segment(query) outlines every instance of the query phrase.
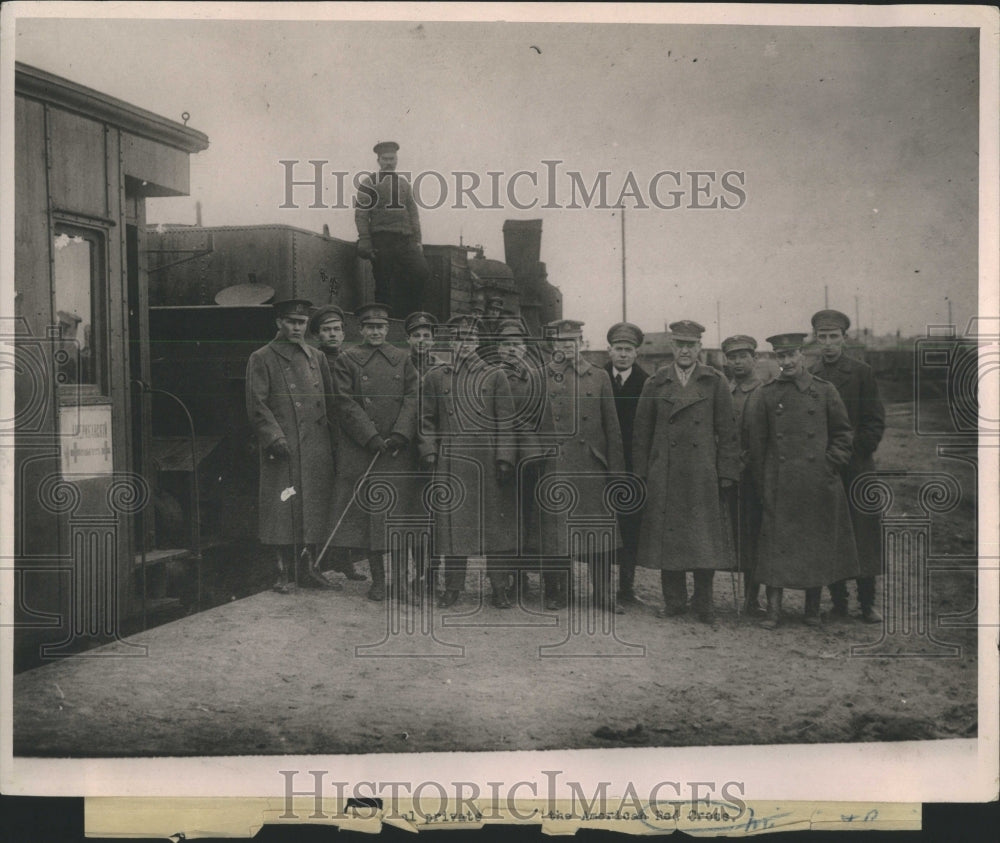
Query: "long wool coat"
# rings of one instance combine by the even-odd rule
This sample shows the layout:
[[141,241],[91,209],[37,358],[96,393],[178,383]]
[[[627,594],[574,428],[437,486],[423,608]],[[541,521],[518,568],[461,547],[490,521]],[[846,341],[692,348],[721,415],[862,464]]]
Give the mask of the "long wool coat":
[[[416,479],[412,471],[412,451],[415,447],[418,377],[407,352],[383,342],[379,347],[364,343],[341,352],[334,366],[333,375],[341,433],[338,448],[338,468],[330,527],[347,511],[333,541],[334,546],[384,550],[388,547],[388,528],[386,518],[400,515],[416,494]],[[355,487],[373,459],[366,446],[375,435],[387,437],[396,432],[407,440],[408,446],[396,456],[386,453],[377,460],[367,482],[355,496]],[[386,483],[395,490],[397,505],[384,511],[378,502],[382,493],[376,490]]]
[[680,384],[673,363],[663,367],[646,381],[635,417],[633,449],[634,471],[647,482],[647,494],[639,540],[638,564],[650,568],[679,571],[699,569],[731,569],[735,560],[729,517],[720,496],[720,479],[738,480],[740,472],[738,440],[731,395],[725,377],[715,369],[696,363],[686,386]]
[[[260,451],[259,536],[262,543],[275,545],[325,541],[327,534],[327,516],[334,477],[334,448],[336,438],[332,380],[325,355],[310,346],[276,338],[266,346],[253,352],[248,361],[246,381],[246,403],[249,420],[256,432]],[[265,449],[283,438],[291,452],[288,460],[271,459]],[[297,493],[282,502],[282,492],[291,486]]]
[[437,455],[437,463],[431,491],[436,502],[431,551],[433,555],[470,556],[514,554],[517,537],[516,479],[500,486],[496,478],[496,463],[501,460],[515,467],[517,460],[516,442],[501,420],[512,419],[513,405],[507,379],[501,368],[485,364],[478,355],[472,354],[458,362],[433,367],[424,377],[421,391],[418,442],[420,456]]
[[[842,470],[842,479],[850,501],[849,491],[852,483],[860,474],[875,470],[874,453],[882,438],[885,427],[885,413],[872,368],[863,362],[843,355],[834,364],[827,364],[821,360],[810,370],[817,376],[828,381],[836,387],[847,411],[854,435],[851,459]],[[879,516],[861,512],[851,504],[850,509],[859,560],[860,576],[876,577],[882,573],[881,525]]]
[[762,386],[749,407],[751,469],[763,501],[764,511],[758,549],[757,581],[770,586],[797,588],[820,587],[858,574],[858,563],[847,501],[839,472],[849,461],[852,453],[852,429],[843,403],[833,385],[806,372],[793,380],[780,378]]
[[[580,358],[560,363],[548,362],[543,369],[558,451],[541,480],[542,549],[547,556],[564,557],[572,555],[573,529],[577,535],[595,530],[601,532],[605,523],[611,518],[614,547],[621,547],[620,532],[614,524],[614,511],[609,509],[606,492],[610,475],[621,475],[625,472],[624,450],[610,381],[606,372]],[[551,481],[570,483],[575,491],[576,499],[570,511],[561,511],[555,496],[545,491],[558,492]]]
[[535,556],[541,553],[543,524],[535,497],[538,479],[552,469],[552,459],[555,453],[554,432],[551,407],[546,394],[546,379],[543,371],[527,362],[522,361],[515,364],[505,364],[502,368],[508,380],[512,398],[514,414],[511,429],[515,436],[517,447],[517,494],[519,515],[517,548],[521,555]]

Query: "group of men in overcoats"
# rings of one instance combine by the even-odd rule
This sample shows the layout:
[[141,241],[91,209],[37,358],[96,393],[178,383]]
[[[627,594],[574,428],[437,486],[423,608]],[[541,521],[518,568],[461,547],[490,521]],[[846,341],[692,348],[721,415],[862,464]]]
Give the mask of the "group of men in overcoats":
[[[344,313],[333,304],[313,311],[305,301],[276,304],[277,337],[250,357],[247,374],[247,409],[258,436],[261,458],[260,539],[276,548],[280,590],[288,590],[290,572],[301,587],[337,588],[317,560],[317,544],[330,549],[334,569],[357,580],[356,561],[369,560],[372,600],[436,598],[440,607],[452,606],[464,591],[468,558],[485,558],[493,606],[508,609],[530,570],[541,570],[540,586],[547,609],[564,608],[571,596],[573,559],[587,563],[591,600],[601,610],[620,614],[635,598],[635,566],[660,570],[664,618],[692,610],[702,622],[714,622],[713,572],[737,568],[745,575],[744,611],[772,629],[780,622],[784,588],[805,589],[807,624],[818,623],[821,588],[829,587],[835,615],[847,616],[847,582],[855,578],[863,619],[881,620],[873,601],[881,560],[878,523],[849,503],[851,482],[874,467],[872,456],[884,431],[884,414],[871,368],[842,354],[850,320],[829,309],[812,317],[820,357],[810,370],[803,352],[806,333],[770,336],[780,375],[766,382],[757,373],[757,342],[745,334],[727,338],[722,345],[732,379],[700,361],[702,326],[688,319],[670,324],[674,360],[650,375],[636,362],[644,333],[625,321],[607,331],[609,363],[597,369],[580,354],[583,322],[561,319],[545,327],[544,341],[530,337],[520,318],[466,314],[439,325],[431,314],[416,311],[405,319],[409,353],[388,343],[389,308],[375,303],[357,309],[362,341],[344,347]],[[372,478],[389,481],[397,515],[432,516],[428,532],[413,540],[393,540]],[[624,477],[640,483],[642,505],[609,512],[609,484]],[[443,561],[443,590],[435,596],[433,563]],[[579,530],[579,524],[608,525],[611,530]],[[689,601],[686,575],[690,570],[695,590]],[[767,609],[759,604],[761,586],[766,587]],[[307,325],[319,348],[304,341]]]

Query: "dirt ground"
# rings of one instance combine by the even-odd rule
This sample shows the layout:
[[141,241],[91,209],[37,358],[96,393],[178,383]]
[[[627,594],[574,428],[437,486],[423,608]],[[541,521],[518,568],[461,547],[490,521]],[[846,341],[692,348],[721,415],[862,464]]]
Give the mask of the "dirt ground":
[[[539,607],[537,574],[520,608],[508,612],[480,605],[476,589],[482,565],[472,563],[465,597],[453,610],[433,612],[433,634],[387,638],[388,606],[365,600],[366,583],[346,583],[343,592],[258,593],[158,627],[79,657],[48,664],[14,676],[14,752],[18,755],[102,756],[397,752],[882,741],[974,737],[977,731],[977,652],[974,626],[938,628],[939,617],[970,612],[976,605],[974,566],[961,559],[975,555],[975,475],[971,464],[937,456],[935,440],[913,436],[912,404],[889,405],[888,432],[878,455],[879,467],[950,473],[963,491],[957,508],[932,520],[931,557],[951,556],[955,570],[930,574],[931,629],[938,641],[959,647],[949,658],[894,658],[892,653],[914,645],[938,652],[928,639],[889,637],[880,656],[852,655],[851,646],[877,643],[886,630],[852,619],[812,629],[801,624],[802,592],[787,593],[784,626],[769,632],[736,613],[730,574],[717,573],[714,590],[718,621],[714,629],[688,617],[657,620],[658,572],[639,568],[636,591],[645,603],[614,619],[614,636],[598,629],[568,636],[569,611],[544,613]],[[916,512],[917,478],[903,477],[897,495],[900,511]],[[135,644],[149,647],[145,658],[125,655]],[[433,654],[401,659],[403,652]],[[416,633],[426,616],[415,615]]]

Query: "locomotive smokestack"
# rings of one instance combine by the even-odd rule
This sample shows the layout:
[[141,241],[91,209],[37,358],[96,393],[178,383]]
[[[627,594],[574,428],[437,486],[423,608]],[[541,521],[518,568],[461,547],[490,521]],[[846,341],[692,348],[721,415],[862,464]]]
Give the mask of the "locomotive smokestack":
[[505,250],[505,262],[513,271],[515,278],[521,279],[533,275],[540,260],[540,249],[542,226],[542,219],[533,220],[505,220],[503,227]]

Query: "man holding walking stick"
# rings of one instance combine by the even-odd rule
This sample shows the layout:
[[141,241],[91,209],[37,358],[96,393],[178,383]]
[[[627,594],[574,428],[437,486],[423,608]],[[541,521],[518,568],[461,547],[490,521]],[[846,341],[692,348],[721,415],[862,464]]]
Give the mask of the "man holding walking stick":
[[389,310],[385,304],[371,303],[358,308],[356,315],[361,327],[363,342],[341,353],[333,367],[333,379],[341,434],[338,446],[338,470],[334,494],[333,521],[341,520],[333,542],[336,547],[366,551],[372,577],[368,598],[378,602],[386,600],[387,592],[399,599],[408,599],[405,569],[407,561],[402,552],[394,551],[388,590],[382,558],[389,544],[384,514],[369,512],[355,501],[356,487],[369,468],[374,455],[381,454],[379,472],[397,472],[397,486],[405,496],[413,478],[409,453],[416,432],[418,376],[408,353],[385,342],[389,325]]

